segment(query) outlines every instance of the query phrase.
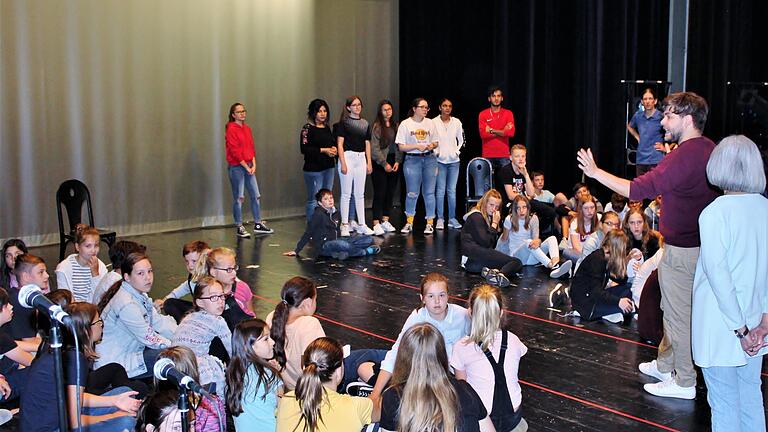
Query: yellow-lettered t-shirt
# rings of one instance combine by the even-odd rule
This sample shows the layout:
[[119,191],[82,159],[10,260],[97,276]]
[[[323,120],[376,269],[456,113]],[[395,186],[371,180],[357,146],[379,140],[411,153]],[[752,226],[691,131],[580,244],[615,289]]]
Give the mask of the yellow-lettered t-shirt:
[[[317,432],[359,432],[363,426],[371,422],[371,418],[373,406],[371,399],[340,394],[326,389],[320,412],[322,420],[318,422]],[[295,397],[295,392],[291,391],[284,395],[278,403],[277,422],[277,432],[289,432],[296,431],[300,432],[304,430],[304,422],[301,418],[301,412],[299,404]]]

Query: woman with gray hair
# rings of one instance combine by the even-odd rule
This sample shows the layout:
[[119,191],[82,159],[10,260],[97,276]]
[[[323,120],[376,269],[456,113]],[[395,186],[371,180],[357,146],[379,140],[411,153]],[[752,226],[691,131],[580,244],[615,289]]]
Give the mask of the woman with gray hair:
[[768,247],[768,199],[762,196],[766,186],[766,178],[758,148],[750,139],[740,135],[724,138],[712,152],[706,168],[707,178],[711,184],[722,189],[724,193],[703,210],[699,218],[701,245],[694,281],[692,313],[692,349],[695,363],[702,368],[708,392],[708,402],[712,408],[712,431],[749,431],[766,430],[761,388],[761,376],[762,356],[767,352],[764,338],[768,330]]

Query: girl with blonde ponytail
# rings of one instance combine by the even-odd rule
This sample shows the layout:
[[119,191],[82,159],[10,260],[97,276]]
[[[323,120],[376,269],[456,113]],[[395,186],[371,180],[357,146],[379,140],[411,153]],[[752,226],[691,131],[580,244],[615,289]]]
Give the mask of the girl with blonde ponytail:
[[448,369],[448,359],[442,334],[433,324],[423,323],[411,327],[403,336],[398,353],[390,387],[383,393],[380,425],[384,430],[406,432],[458,432],[479,431],[479,422],[487,416],[487,412],[476,392],[464,381],[459,381],[452,377]]
[[338,394],[336,389],[343,379],[343,349],[339,342],[330,338],[322,337],[309,344],[302,357],[303,370],[297,381],[295,390],[286,394],[278,403],[277,432],[289,432],[293,431],[308,432],[358,432],[365,425],[371,422],[373,404],[371,399]]
[[480,430],[487,430],[523,432],[529,429],[521,414],[521,389],[518,380],[518,370],[520,359],[527,351],[527,347],[512,333],[502,329],[503,298],[498,288],[488,285],[481,285],[473,290],[469,298],[471,325],[470,335],[456,344],[451,357],[451,365],[454,369],[456,378],[468,382],[478,394],[490,417],[480,421]]

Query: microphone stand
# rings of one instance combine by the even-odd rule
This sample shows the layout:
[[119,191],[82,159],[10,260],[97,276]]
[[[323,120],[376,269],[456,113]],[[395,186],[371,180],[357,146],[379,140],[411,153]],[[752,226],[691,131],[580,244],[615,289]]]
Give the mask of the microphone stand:
[[186,387],[180,384],[179,387],[179,397],[177,407],[181,414],[181,432],[189,432],[189,404]]
[[56,391],[57,395],[58,417],[59,431],[69,431],[67,418],[66,401],[66,397],[64,389],[64,380],[62,354],[62,340],[60,323],[51,314],[50,319],[51,323],[50,336],[50,345],[52,349],[54,358],[54,367]]

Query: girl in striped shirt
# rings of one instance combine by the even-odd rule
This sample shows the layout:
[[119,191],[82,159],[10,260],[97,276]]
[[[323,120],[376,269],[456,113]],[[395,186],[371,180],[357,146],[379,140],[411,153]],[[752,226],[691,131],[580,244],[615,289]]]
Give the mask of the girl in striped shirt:
[[69,256],[59,263],[56,269],[57,285],[58,289],[66,289],[72,292],[73,297],[76,302],[85,302],[94,303],[93,294],[95,288],[107,273],[106,265],[98,258],[100,238],[99,232],[95,228],[82,224],[78,224],[75,229],[75,247],[76,253]]

